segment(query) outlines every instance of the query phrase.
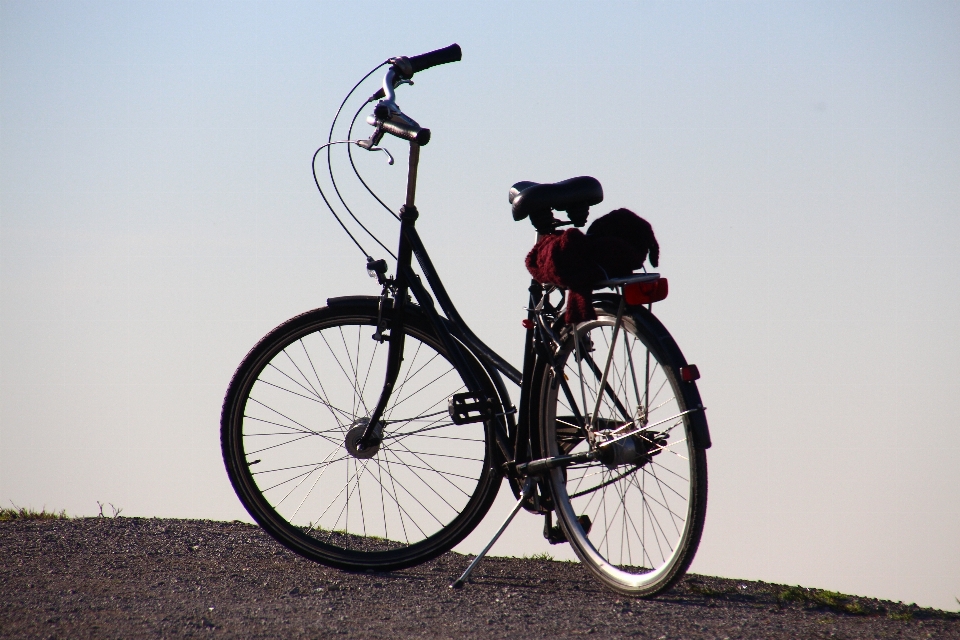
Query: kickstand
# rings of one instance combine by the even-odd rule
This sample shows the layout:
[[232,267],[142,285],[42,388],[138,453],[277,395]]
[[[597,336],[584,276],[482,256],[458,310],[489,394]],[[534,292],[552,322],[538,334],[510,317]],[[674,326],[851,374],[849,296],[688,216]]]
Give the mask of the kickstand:
[[450,588],[458,589],[463,587],[468,580],[470,575],[478,564],[485,556],[502,534],[519,511],[523,504],[533,493],[536,487],[536,478],[527,478],[523,486],[520,499],[502,525],[490,541],[485,547],[475,558],[460,577],[450,585]]

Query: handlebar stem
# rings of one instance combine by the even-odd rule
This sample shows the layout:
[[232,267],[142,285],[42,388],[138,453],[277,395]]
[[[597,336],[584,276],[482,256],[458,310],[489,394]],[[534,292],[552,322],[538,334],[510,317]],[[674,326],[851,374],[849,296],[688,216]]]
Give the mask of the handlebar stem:
[[420,146],[417,142],[411,140],[410,144],[409,161],[406,196],[405,204],[407,208],[415,207],[415,196],[417,177],[418,164],[419,160]]

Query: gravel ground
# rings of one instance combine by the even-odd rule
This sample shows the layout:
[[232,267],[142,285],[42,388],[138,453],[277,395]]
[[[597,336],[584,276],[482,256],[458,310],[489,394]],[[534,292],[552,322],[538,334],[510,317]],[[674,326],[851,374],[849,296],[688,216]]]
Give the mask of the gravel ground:
[[763,583],[689,575],[676,588],[654,600],[630,600],[601,588],[578,564],[528,559],[490,558],[481,563],[466,589],[454,591],[447,586],[465,567],[469,558],[451,553],[415,569],[385,574],[351,574],[317,565],[285,550],[255,526],[239,523],[129,518],[124,517],[0,522],[0,638],[282,637],[435,638],[571,637],[592,634],[605,637],[677,638],[960,638],[960,615],[893,603]]

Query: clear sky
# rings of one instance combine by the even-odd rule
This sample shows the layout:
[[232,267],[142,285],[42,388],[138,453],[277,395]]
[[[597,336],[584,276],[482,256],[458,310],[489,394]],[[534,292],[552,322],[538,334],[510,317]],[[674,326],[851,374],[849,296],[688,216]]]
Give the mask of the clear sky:
[[[701,385],[715,445],[709,452],[710,496],[704,536],[693,572],[798,584],[957,610],[960,576],[960,5],[954,2],[384,3],[339,2],[0,2],[0,502],[93,515],[100,500],[123,508],[123,515],[248,519],[229,484],[219,455],[219,405],[234,369],[255,341],[278,323],[335,295],[378,292],[360,256],[323,210],[308,165],[343,95],[371,66],[392,55],[414,55],[458,41],[464,61],[425,72],[399,94],[400,105],[435,134],[421,161],[420,230],[463,315],[487,342],[519,366],[526,273],[521,260],[535,238],[530,226],[510,220],[506,189],[517,180],[553,181],[588,173],[603,182],[606,198],[598,213],[626,205],[651,221],[662,244],[661,272],[670,278],[671,296],[655,310],[702,373]],[[540,519],[521,515],[494,554],[565,553],[542,540]],[[404,162],[389,168],[379,156],[361,158],[362,169],[390,203],[401,204]],[[482,528],[459,548],[476,552],[510,504],[503,494]],[[394,244],[393,220],[365,203],[365,218]],[[400,158],[404,145],[385,143]]]

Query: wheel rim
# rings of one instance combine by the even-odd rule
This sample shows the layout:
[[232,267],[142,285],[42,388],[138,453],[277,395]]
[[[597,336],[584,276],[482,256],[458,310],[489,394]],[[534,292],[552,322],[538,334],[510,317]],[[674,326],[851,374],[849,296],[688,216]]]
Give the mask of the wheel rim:
[[[695,451],[688,438],[688,421],[683,417],[675,374],[638,336],[634,322],[626,317],[616,339],[607,378],[610,391],[603,393],[597,414],[599,431],[620,429],[618,447],[627,440],[626,433],[631,431],[639,444],[634,455],[621,454],[619,459],[580,465],[552,471],[552,486],[557,510],[568,536],[581,559],[608,581],[632,592],[655,588],[670,578],[684,558],[694,522],[694,493],[696,485]],[[545,438],[550,455],[588,451],[591,446],[583,431],[577,431],[577,416],[593,415],[602,376],[610,350],[613,333],[614,318],[602,315],[598,320],[580,324],[577,329],[585,359],[577,361],[576,342],[571,335],[560,354],[564,376],[551,376],[544,402]],[[590,517],[589,533],[578,517]],[[581,370],[586,384],[579,385]],[[663,441],[652,434],[663,434]]]
[[433,340],[413,327],[408,327],[404,360],[395,390],[383,418],[383,440],[375,454],[368,457],[348,448],[348,434],[365,425],[382,388],[388,344],[372,340],[373,320],[363,317],[335,320],[308,327],[260,358],[241,386],[241,432],[235,441],[248,495],[271,520],[294,538],[307,537],[309,545],[354,555],[397,557],[396,553],[436,538],[476,502],[489,465],[483,424],[454,425],[447,412],[447,397],[465,390],[461,379]]

